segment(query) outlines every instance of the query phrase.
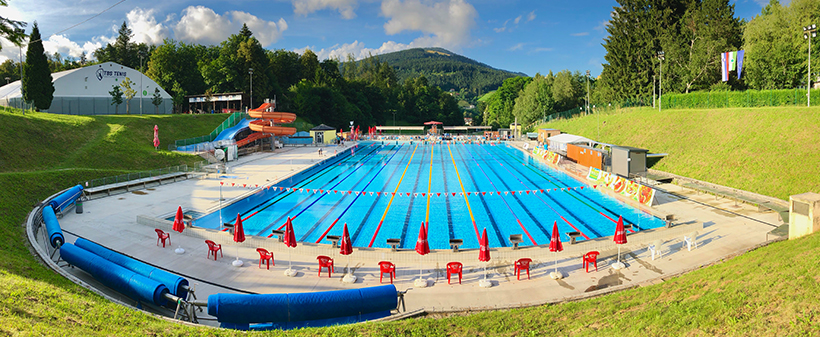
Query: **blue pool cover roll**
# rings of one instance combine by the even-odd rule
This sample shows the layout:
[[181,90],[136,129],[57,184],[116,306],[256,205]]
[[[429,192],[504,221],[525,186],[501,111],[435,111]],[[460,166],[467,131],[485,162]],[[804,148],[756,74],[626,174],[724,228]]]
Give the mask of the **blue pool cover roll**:
[[184,278],[161,269],[154,267],[111,250],[88,240],[79,237],[75,242],[74,245],[97,255],[107,260],[141,275],[161,283],[168,287],[173,295],[186,299],[187,297],[187,291],[183,288],[188,286],[189,282]]
[[61,258],[70,264],[79,268],[87,272],[104,285],[129,297],[136,300],[147,303],[152,303],[159,306],[164,305],[166,301],[164,294],[169,292],[168,288],[159,282],[135,273],[125,268],[115,264],[97,255],[69,243],[65,243],[61,248],[60,252]]
[[75,202],[77,198],[81,196],[83,189],[82,185],[76,185],[67,191],[61,194],[50,201],[49,204],[53,207],[55,212],[61,212],[67,206]]
[[245,325],[249,323],[260,323],[297,322],[321,320],[339,318],[383,312],[396,308],[398,301],[396,288],[392,284],[374,287],[355,289],[307,293],[283,294],[216,294],[208,296],[208,314],[217,317],[219,322],[227,322],[239,325]]
[[43,207],[42,214],[43,220],[45,224],[49,240],[52,247],[57,247],[65,242],[64,237],[62,233],[60,225],[57,219],[54,211],[52,207],[47,206]]

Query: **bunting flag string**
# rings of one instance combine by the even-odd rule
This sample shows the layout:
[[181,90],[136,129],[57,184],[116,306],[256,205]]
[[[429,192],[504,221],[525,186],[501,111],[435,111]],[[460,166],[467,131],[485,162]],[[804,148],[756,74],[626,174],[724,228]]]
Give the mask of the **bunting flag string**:
[[236,188],[259,190],[271,190],[275,192],[279,192],[317,194],[335,194],[363,196],[374,196],[381,197],[394,196],[398,193],[398,196],[403,197],[431,197],[465,196],[486,197],[488,192],[490,196],[496,195],[515,196],[522,196],[541,193],[541,194],[559,191],[568,192],[583,190],[585,187],[597,189],[598,185],[584,186],[575,186],[557,187],[549,189],[542,189],[499,191],[474,191],[454,192],[396,192],[376,191],[331,190],[315,188],[286,187],[278,186],[265,185],[231,182],[219,181],[223,188],[228,186]]

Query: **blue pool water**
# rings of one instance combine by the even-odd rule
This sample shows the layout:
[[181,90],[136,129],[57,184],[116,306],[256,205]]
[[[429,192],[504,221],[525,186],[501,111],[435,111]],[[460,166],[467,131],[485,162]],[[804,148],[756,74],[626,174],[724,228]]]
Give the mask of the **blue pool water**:
[[[241,214],[246,235],[269,236],[274,229],[282,229],[288,217],[292,217],[297,241],[328,243],[325,235],[342,235],[343,225],[347,223],[353,246],[387,248],[386,239],[397,238],[401,240],[400,248],[413,248],[422,222],[429,218],[428,240],[431,249],[449,249],[449,239],[463,239],[462,248],[478,248],[479,233],[486,227],[491,247],[511,247],[508,237],[512,234],[524,234],[522,246],[549,244],[553,222],[557,222],[562,241],[570,241],[567,232],[578,231],[588,238],[613,235],[618,216],[641,229],[657,228],[663,225],[662,221],[611,198],[505,144],[431,144],[390,141],[392,142],[361,142],[353,153],[346,151],[274,185],[278,187],[299,188],[301,192],[263,189],[222,209],[223,221],[234,222],[237,213]],[[218,211],[195,220],[199,227],[219,228]]]

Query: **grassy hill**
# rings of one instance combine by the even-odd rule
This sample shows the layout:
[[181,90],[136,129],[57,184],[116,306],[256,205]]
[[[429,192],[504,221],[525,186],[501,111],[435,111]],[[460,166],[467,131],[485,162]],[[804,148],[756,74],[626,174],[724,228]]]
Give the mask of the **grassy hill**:
[[634,108],[566,120],[558,120],[539,127],[557,128],[566,133],[577,134],[606,143],[631,146],[648,149],[653,153],[669,153],[653,168],[663,171],[787,200],[790,195],[813,191],[820,192],[820,181],[817,177],[817,165],[820,161],[820,144],[817,140],[820,127],[820,108],[792,107],[770,108],[684,109],[659,111],[649,108]]
[[[3,147],[30,153],[7,158],[3,151],[4,165],[0,174],[0,291],[0,335],[133,336],[195,336],[262,335],[182,325],[161,320],[112,303],[68,281],[37,263],[26,247],[22,223],[35,202],[73,183],[130,169],[149,169],[199,160],[193,157],[154,151],[150,143],[153,124],[159,125],[162,142],[206,134],[222,121],[218,116],[107,116],[85,117],[0,112],[0,124],[14,125],[1,133]],[[585,301],[549,306],[455,316],[441,319],[424,318],[390,323],[370,323],[328,328],[268,333],[264,335],[322,336],[502,336],[587,335],[591,336],[748,335],[820,335],[820,280],[815,269],[820,262],[820,234],[774,244],[719,264],[655,285],[633,289]],[[766,171],[784,181],[793,179],[777,168],[790,166],[784,162],[800,153],[788,148],[804,134],[797,129],[817,130],[818,110],[785,108],[745,112],[732,110],[663,112],[674,116],[665,116],[638,109],[602,117],[607,126],[601,138],[611,141],[628,140],[657,152],[664,151],[679,157],[679,167],[700,166],[696,161],[722,162],[721,157],[730,152],[749,153],[751,161],[765,161],[774,165]],[[702,151],[704,155],[682,154],[687,147],[711,146],[715,139],[737,145],[730,151]],[[554,124],[568,131],[596,130],[592,117]],[[796,160],[810,172],[818,161],[814,156]],[[755,135],[730,133],[752,130],[751,126],[762,127]],[[692,135],[689,128],[714,134]],[[789,132],[773,137],[767,133],[785,130]],[[743,128],[729,125],[743,122],[750,126]],[[769,145],[756,145],[758,136]],[[673,126],[660,124],[660,120],[679,124]],[[817,184],[815,176],[804,181]]]
[[445,91],[452,89],[458,91],[463,88],[467,90],[469,96],[474,96],[494,90],[501,86],[504,79],[519,76],[527,76],[526,74],[497,69],[485,64],[440,48],[415,48],[375,56],[382,62],[386,62],[395,69],[400,82],[408,78],[413,78],[423,74],[428,80],[429,84],[438,86]]

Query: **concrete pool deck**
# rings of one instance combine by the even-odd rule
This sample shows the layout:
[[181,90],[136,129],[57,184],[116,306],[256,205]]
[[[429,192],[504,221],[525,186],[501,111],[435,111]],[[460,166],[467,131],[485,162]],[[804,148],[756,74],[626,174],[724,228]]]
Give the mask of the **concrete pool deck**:
[[[392,261],[397,267],[395,284],[398,290],[407,292],[404,297],[407,311],[445,312],[507,308],[557,302],[597,295],[611,291],[661,282],[665,279],[733,256],[778,238],[767,233],[782,224],[775,212],[758,212],[757,207],[719,198],[670,184],[656,185],[658,205],[653,207],[659,213],[674,214],[679,225],[668,229],[663,228],[630,234],[628,244],[622,246],[621,257],[627,268],[617,271],[611,268],[618,250],[610,236],[573,245],[564,242],[564,251],[556,254],[543,247],[507,248],[491,249],[491,260],[487,265],[487,277],[494,285],[490,288],[481,288],[478,281],[484,277],[484,263],[478,261],[478,250],[436,251],[423,257],[410,250],[393,251],[380,248],[355,248],[350,258],[350,265],[358,279],[353,285],[341,282],[349,259],[329,244],[300,243],[298,247],[289,250],[275,238],[248,236],[246,242],[236,245],[229,233],[193,227],[179,233],[170,231],[170,221],[161,220],[172,215],[179,204],[187,211],[209,212],[218,208],[220,179],[215,173],[167,185],[86,201],[83,214],[70,213],[59,220],[68,243],[82,237],[140,260],[179,274],[196,286],[196,295],[201,300],[214,293],[285,293],[336,290],[379,285],[378,261]],[[271,184],[331,156],[335,147],[324,148],[326,156],[319,156],[316,147],[297,147],[248,155],[229,165],[230,180],[253,186]],[[450,261],[458,261],[464,264],[462,284],[448,284],[444,267]],[[512,264],[520,257],[533,258],[529,279],[516,280]],[[329,279],[326,272],[317,277],[317,255],[327,255],[335,260],[335,273]],[[599,250],[598,270],[587,273],[582,269],[581,255],[590,250]],[[259,269],[257,246],[274,252],[275,266]],[[204,238],[221,243],[224,256],[215,261],[206,257],[208,251]],[[253,192],[253,188],[222,188],[222,196],[227,202]],[[154,227],[171,233],[172,246],[158,247]],[[662,257],[652,260],[647,244],[663,239]],[[682,238],[697,229],[697,249],[687,250]],[[98,285],[91,277],[76,268],[64,270],[93,285]],[[414,282],[419,276],[419,268],[428,285],[425,289],[415,287]],[[548,274],[554,270],[556,256],[558,270],[564,277],[556,282]],[[284,276],[289,259],[298,274],[294,277]],[[237,268],[231,264],[238,255],[245,265]],[[213,325],[206,313],[200,313],[204,324]],[[173,253],[178,246],[187,251],[180,255]],[[119,296],[126,303],[134,302]]]

